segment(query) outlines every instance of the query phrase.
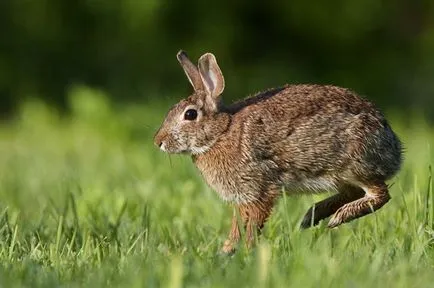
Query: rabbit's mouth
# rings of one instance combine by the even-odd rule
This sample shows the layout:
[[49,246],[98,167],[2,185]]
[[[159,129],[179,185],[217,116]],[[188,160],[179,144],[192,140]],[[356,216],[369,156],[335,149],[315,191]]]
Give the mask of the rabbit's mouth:
[[162,151],[167,153],[174,154],[182,153],[186,151],[188,147],[184,147],[182,146],[187,146],[179,142],[179,139],[178,139],[160,129],[157,133],[154,138],[154,142],[157,147]]
[[171,154],[186,154],[197,155],[205,153],[211,148],[207,146],[199,147],[191,147],[184,149],[182,149],[178,147],[173,147],[172,145],[168,145],[167,141],[162,141],[159,147],[161,151]]
[[161,141],[158,146],[160,150],[166,153],[173,154],[191,154],[191,152],[187,147],[184,149],[178,145],[172,145],[174,144],[169,142],[171,141]]
[[171,154],[179,154],[184,152],[185,153],[183,150],[178,149],[174,149],[171,145],[167,145],[167,142],[163,141],[162,141],[160,146],[159,147],[161,151]]

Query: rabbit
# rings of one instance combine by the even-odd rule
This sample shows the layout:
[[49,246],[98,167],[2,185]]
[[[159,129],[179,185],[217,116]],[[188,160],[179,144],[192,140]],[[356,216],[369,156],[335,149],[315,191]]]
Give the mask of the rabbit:
[[269,217],[276,202],[282,193],[295,194],[303,193],[336,192],[333,196],[314,204],[306,213],[300,225],[301,230],[316,225],[322,220],[331,216],[327,226],[332,228],[378,210],[391,199],[386,182],[399,171],[402,161],[402,144],[380,111],[370,102],[348,89],[329,85],[297,84],[270,89],[229,105],[224,105],[221,98],[225,85],[224,77],[213,54],[207,53],[201,56],[197,66],[192,63],[185,52],[181,50],[177,58],[194,90],[192,94],[172,107],[154,138],[155,145],[165,152],[189,154],[208,185],[219,194],[222,199],[234,206],[230,233],[222,248],[222,253],[234,253],[241,237],[239,224],[244,225],[246,246],[251,247]]

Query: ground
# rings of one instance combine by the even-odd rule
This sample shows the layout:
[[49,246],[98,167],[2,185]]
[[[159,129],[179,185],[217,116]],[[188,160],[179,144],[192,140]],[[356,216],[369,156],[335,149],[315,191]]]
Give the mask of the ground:
[[2,124],[0,130],[0,286],[5,287],[184,287],[430,287],[434,281],[434,199],[430,167],[433,163],[434,130],[420,118],[397,113],[386,113],[405,144],[405,164],[401,172],[390,181],[392,201],[376,213],[332,230],[326,228],[324,223],[314,229],[299,231],[299,224],[305,212],[313,203],[327,195],[282,197],[256,247],[250,251],[243,247],[232,257],[220,255],[219,251],[230,226],[231,208],[225,204],[205,185],[187,156],[168,156],[153,147],[152,137],[171,101],[113,108],[98,92],[82,89],[71,96],[72,115],[60,117],[56,111],[36,101],[30,101],[22,106],[16,118]]

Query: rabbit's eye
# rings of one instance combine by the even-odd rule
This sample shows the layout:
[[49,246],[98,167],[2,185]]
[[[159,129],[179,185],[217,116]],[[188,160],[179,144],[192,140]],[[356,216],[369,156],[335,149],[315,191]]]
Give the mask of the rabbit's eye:
[[191,121],[196,119],[198,114],[197,115],[197,111],[194,109],[189,109],[185,112],[184,117],[185,120],[189,120]]

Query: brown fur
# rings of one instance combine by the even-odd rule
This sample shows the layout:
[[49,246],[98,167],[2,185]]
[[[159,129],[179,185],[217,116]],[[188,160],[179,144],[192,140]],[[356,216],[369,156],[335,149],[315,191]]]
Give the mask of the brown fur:
[[[306,228],[333,214],[328,227],[333,227],[370,213],[382,207],[390,198],[385,181],[393,176],[399,169],[402,161],[401,143],[382,114],[368,101],[358,96],[350,90],[334,86],[308,85],[289,85],[259,93],[251,97],[228,106],[222,104],[220,96],[224,88],[224,80],[214,56],[208,53],[199,60],[200,70],[191,69],[191,61],[185,65],[180,61],[189,79],[202,79],[204,87],[195,90],[194,94],[180,102],[171,109],[155,137],[155,143],[168,153],[188,153],[208,184],[225,200],[234,204],[246,229],[246,240],[248,245],[252,244],[256,228],[261,229],[269,216],[276,200],[283,189],[289,193],[335,191],[339,193],[318,203],[307,212],[301,224],[301,228]],[[234,217],[230,234],[223,248],[223,252],[231,252],[240,238],[238,222]],[[198,110],[198,117],[193,121],[183,120],[184,111],[192,108]],[[183,61],[189,60],[183,52]]]

